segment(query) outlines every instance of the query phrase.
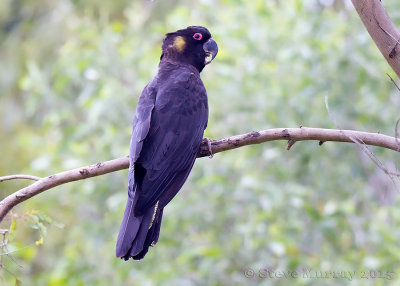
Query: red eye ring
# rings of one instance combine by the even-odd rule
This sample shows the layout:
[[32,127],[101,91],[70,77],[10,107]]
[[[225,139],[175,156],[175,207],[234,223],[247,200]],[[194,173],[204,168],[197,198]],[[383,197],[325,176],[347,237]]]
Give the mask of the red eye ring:
[[201,33],[195,33],[193,36],[194,39],[197,40],[201,40],[203,36],[202,35]]

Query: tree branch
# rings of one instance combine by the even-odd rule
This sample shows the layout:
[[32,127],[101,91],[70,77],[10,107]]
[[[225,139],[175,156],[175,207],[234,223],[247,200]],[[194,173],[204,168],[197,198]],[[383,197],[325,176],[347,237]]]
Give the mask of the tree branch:
[[400,79],[400,48],[399,46],[400,34],[394,25],[383,6],[382,2],[379,0],[351,0],[362,21],[368,32],[380,51]]
[[6,181],[8,180],[21,179],[25,179],[37,181],[41,179],[40,177],[29,175],[20,174],[16,174],[14,175],[4,176],[0,177],[0,182]]
[[[196,157],[202,157],[221,152],[238,148],[244,146],[278,140],[288,140],[287,150],[297,141],[314,140],[318,141],[320,146],[327,141],[345,142],[378,146],[400,152],[400,146],[395,137],[393,137],[378,133],[372,133],[349,130],[326,129],[316,128],[301,127],[299,128],[280,128],[255,131],[248,133],[217,140],[211,142],[211,154],[207,141],[203,140],[198,153]],[[129,168],[129,156],[120,158],[88,166],[62,172],[40,179],[34,183],[4,198],[0,203],[0,223],[14,206],[26,200],[47,190],[66,183],[97,176]],[[24,175],[10,175],[12,176],[0,177],[1,182],[4,178],[13,179],[28,178],[26,177],[39,178],[34,176]]]

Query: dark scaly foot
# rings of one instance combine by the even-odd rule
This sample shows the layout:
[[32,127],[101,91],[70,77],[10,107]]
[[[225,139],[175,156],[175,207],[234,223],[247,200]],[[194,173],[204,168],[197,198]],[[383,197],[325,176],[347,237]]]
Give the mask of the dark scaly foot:
[[213,156],[211,144],[212,140],[210,140],[210,139],[206,137],[202,139],[202,141],[207,143],[208,149],[210,155],[209,156],[210,159],[214,157]]

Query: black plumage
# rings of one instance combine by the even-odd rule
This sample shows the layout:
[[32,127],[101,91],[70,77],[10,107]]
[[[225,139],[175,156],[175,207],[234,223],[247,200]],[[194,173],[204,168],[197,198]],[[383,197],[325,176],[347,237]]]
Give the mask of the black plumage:
[[158,240],[160,229],[163,209],[178,192],[187,178],[193,166],[208,120],[208,104],[206,91],[200,77],[200,72],[216,55],[218,50],[217,45],[206,28],[198,26],[192,26],[185,29],[167,34],[163,42],[161,58],[157,74],[145,87],[139,99],[135,115],[130,146],[130,161],[128,189],[128,199],[117,242],[116,256],[127,260],[131,257],[136,260],[143,258],[147,252],[150,245],[155,245]]

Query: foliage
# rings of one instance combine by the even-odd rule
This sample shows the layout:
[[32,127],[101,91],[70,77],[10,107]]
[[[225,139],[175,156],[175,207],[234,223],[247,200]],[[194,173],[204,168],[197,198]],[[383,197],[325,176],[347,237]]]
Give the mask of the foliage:
[[[203,25],[209,28],[220,49],[217,59],[201,74],[209,93],[210,116],[206,137],[219,138],[265,128],[306,126],[329,128],[345,128],[394,134],[394,125],[399,116],[400,95],[385,73],[394,75],[365,30],[349,1],[243,1],[231,0],[209,1],[85,1],[47,0],[37,1],[5,0],[0,5],[0,151],[0,175],[23,173],[44,176],[68,169],[127,155],[134,108],[140,92],[156,71],[163,34],[190,25]],[[1,281],[8,285],[17,281],[23,285],[257,285],[286,285],[289,278],[269,277],[268,272],[297,271],[301,277],[289,280],[292,285],[319,285],[322,278],[303,277],[303,272],[352,271],[353,277],[322,279],[324,285],[397,285],[400,279],[400,246],[397,239],[400,235],[399,182],[385,174],[355,145],[325,142],[320,148],[315,141],[298,143],[287,153],[284,142],[274,142],[217,154],[212,160],[199,158],[187,183],[166,209],[159,242],[141,262],[125,262],[115,258],[115,243],[126,197],[127,171],[60,186],[20,205],[2,226],[12,230],[12,239],[7,245],[12,254],[2,257]],[[394,170],[400,155],[388,150],[370,148],[382,163]],[[400,25],[400,4],[393,0],[384,2],[395,23]],[[12,181],[0,184],[4,196],[24,186],[28,182]],[[329,101],[330,115],[325,107],[325,95]]]

